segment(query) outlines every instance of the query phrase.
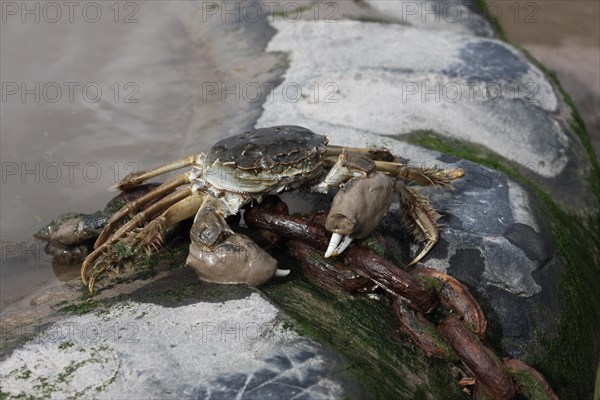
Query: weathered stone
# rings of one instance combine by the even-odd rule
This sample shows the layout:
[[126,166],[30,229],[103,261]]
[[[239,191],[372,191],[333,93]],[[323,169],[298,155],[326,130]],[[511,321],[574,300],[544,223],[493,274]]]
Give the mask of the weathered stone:
[[339,398],[345,392],[336,371],[344,368],[340,359],[313,340],[299,336],[296,332],[285,328],[287,322],[278,317],[278,310],[258,293],[251,292],[250,296],[219,302],[199,302],[177,307],[166,307],[154,304],[125,301],[99,312],[69,317],[41,332],[22,348],[16,350],[2,363],[2,392],[11,397],[25,394],[36,397],[96,396],[100,398],[183,398],[202,394],[210,399],[229,398],[258,399],[288,397],[305,392],[320,394],[310,398]]
[[[470,9],[468,2],[455,3],[460,8],[440,15],[443,0],[419,3],[369,0],[352,4],[352,18],[359,19],[366,2],[365,16],[381,15],[388,24],[342,21],[331,23],[279,19],[270,26],[264,18],[256,23],[213,20],[194,33],[218,32],[215,57],[226,59],[227,52],[236,51],[236,62],[225,76],[231,80],[246,63],[263,61],[271,69],[255,79],[274,83],[287,55],[290,64],[274,97],[264,100],[262,116],[256,104],[237,104],[223,113],[224,130],[209,135],[217,139],[255,127],[296,124],[328,136],[331,143],[358,147],[385,146],[411,165],[458,166],[467,172],[451,192],[428,188],[422,190],[441,214],[441,239],[422,265],[448,273],[466,285],[479,302],[489,323],[487,338],[501,355],[523,358],[544,373],[561,398],[585,398],[590,392],[599,344],[597,283],[598,237],[586,227],[584,215],[597,216],[597,194],[590,183],[599,178],[585,156],[580,131],[556,85],[523,54],[506,43],[493,39],[491,25],[476,11],[469,20],[464,14],[453,23],[448,18]],[[123,298],[105,305],[118,292],[109,286],[94,300],[63,308],[85,314],[62,319],[33,336],[33,341],[3,354],[2,391],[14,395],[24,392],[62,397],[82,391],[103,397],[277,398],[281,397],[316,398],[373,396],[383,398],[451,398],[461,396],[447,365],[430,364],[423,354],[397,333],[397,323],[387,305],[361,296],[328,293],[299,278],[297,263],[277,253],[278,260],[294,271],[289,278],[266,285],[263,291],[278,307],[288,313],[307,336],[288,330],[284,314],[252,289],[196,283],[193,271],[181,268],[188,243],[161,252],[162,262],[173,263],[166,270],[154,271],[153,266],[139,266],[151,271],[143,279],[123,284]],[[400,266],[411,260],[420,248],[402,227],[394,205],[380,228],[390,244],[387,252]],[[307,194],[285,195],[292,211],[305,212],[326,206],[322,196]],[[259,341],[235,341],[236,323],[258,323],[268,327]],[[437,9],[427,22],[405,11],[410,4]],[[69,330],[53,334],[66,326],[90,328],[68,337]],[[87,340],[97,326],[109,336]],[[35,297],[37,308],[54,296],[42,294]],[[283,86],[302,89],[296,98],[291,90],[281,96]],[[43,317],[32,311],[27,317],[29,322]],[[136,332],[139,343],[125,343]],[[71,286],[67,300],[74,298],[76,286]],[[344,356],[332,353],[322,342],[341,352]],[[35,372],[27,366],[39,363]]]

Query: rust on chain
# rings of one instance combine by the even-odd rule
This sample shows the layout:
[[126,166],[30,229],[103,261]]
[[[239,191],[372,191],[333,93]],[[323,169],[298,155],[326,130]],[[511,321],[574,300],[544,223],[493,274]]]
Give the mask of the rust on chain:
[[[395,296],[392,306],[400,327],[427,355],[446,360],[455,360],[457,356],[472,372],[475,378],[468,377],[462,380],[467,385],[474,385],[472,391],[474,400],[513,399],[519,392],[530,399],[537,398],[536,393],[545,392],[550,400],[558,399],[542,374],[519,360],[504,359],[504,365],[478,338],[484,338],[487,322],[481,308],[465,286],[453,277],[435,270],[423,268],[407,273],[391,262],[380,257],[366,248],[353,245],[345,251],[345,266],[334,259],[324,259],[323,252],[327,247],[330,233],[324,228],[325,213],[313,214],[309,220],[299,217],[287,215],[287,210],[281,207],[259,206],[247,210],[245,220],[250,227],[268,230],[289,239],[291,250],[304,266],[305,276],[314,283],[328,290],[353,292],[369,290],[368,283],[372,282]],[[436,326],[424,316],[439,304],[451,312],[435,330]],[[531,389],[531,380],[536,383]]]
[[[432,311],[438,303],[433,292],[426,287],[421,281],[401,269],[391,262],[380,257],[367,249],[354,245],[347,249],[345,253],[345,260],[350,269],[363,276],[373,280],[380,286],[389,292],[406,298],[415,309],[426,314]],[[274,210],[256,207],[249,210],[245,219],[249,225],[257,228],[268,229],[285,237],[305,242],[320,251],[326,251],[329,233],[323,226],[300,217],[293,216]]]
[[431,278],[441,283],[441,287],[436,291],[443,305],[461,316],[463,320],[477,335],[480,339],[484,338],[487,326],[487,321],[480,306],[470,293],[467,288],[456,279],[451,276],[436,270],[428,268],[420,268],[410,272],[417,277]]
[[362,275],[370,278],[377,282],[381,287],[394,294],[399,295],[408,300],[413,308],[420,312],[426,314],[432,311],[438,304],[436,297],[433,292],[419,280],[401,269],[390,261],[384,259],[367,249],[359,246],[353,246],[346,251],[345,259],[350,268]]
[[347,292],[358,292],[371,285],[371,280],[357,274],[341,263],[331,259],[326,259],[318,252],[306,243],[296,240],[291,240],[289,245],[293,255],[299,259],[303,266],[304,275],[312,282],[316,285],[331,291],[336,292],[344,291]]
[[472,371],[476,378],[477,384],[482,386],[487,395],[490,399],[505,400],[512,399],[517,395],[516,385],[504,367],[501,361],[470,332],[468,327],[454,314],[450,314],[441,324],[439,328],[441,333],[444,338],[460,358],[463,363]]
[[289,239],[300,240],[323,252],[327,247],[329,234],[324,226],[312,223],[301,217],[289,215],[279,211],[260,207],[253,207],[245,213],[244,218],[247,224],[255,228],[267,229]]

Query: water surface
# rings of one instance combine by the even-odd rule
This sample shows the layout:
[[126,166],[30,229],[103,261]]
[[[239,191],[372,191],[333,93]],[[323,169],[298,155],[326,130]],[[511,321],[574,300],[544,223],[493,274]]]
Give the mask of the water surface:
[[[1,156],[3,172],[0,207],[2,252],[1,277],[1,302],[6,305],[22,294],[59,283],[41,242],[32,240],[32,233],[58,215],[68,212],[92,212],[102,208],[113,195],[107,189],[131,171],[170,161],[190,153],[208,150],[216,140],[251,128],[259,114],[263,99],[268,93],[223,98],[219,89],[225,85],[239,91],[251,81],[265,87],[276,83],[285,66],[285,56],[274,54],[264,55],[264,49],[274,31],[265,20],[224,19],[207,11],[205,3],[188,1],[121,2],[117,19],[113,2],[100,2],[102,17],[92,23],[92,8],[85,17],[76,8],[70,23],[67,8],[59,20],[53,23],[43,20],[57,18],[52,9],[40,10],[40,23],[28,14],[22,23],[20,9],[0,25],[1,75],[5,97],[1,105]],[[32,8],[39,2],[26,3]]]

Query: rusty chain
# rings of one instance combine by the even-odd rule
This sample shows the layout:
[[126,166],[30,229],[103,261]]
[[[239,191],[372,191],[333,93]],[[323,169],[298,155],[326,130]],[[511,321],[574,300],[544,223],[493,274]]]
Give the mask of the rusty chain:
[[459,359],[473,375],[458,382],[466,393],[472,393],[474,399],[513,399],[519,394],[528,399],[557,399],[556,395],[541,373],[519,360],[507,358],[501,360],[481,342],[485,337],[487,322],[481,308],[465,286],[453,277],[433,269],[420,268],[407,272],[367,248],[355,244],[344,252],[344,262],[322,258],[323,251],[327,248],[329,234],[323,225],[324,214],[315,214],[309,219],[291,215],[286,212],[287,207],[272,208],[259,206],[246,210],[245,221],[251,227],[269,231],[288,239],[291,250],[304,266],[304,274],[316,284],[333,291],[362,292],[379,287],[391,295],[393,310],[401,330],[407,334],[417,346],[429,356],[452,362]]

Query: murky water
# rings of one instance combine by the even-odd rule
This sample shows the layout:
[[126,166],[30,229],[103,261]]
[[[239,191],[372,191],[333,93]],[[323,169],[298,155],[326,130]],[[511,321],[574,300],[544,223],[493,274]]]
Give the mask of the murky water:
[[[274,30],[267,25],[265,18],[257,19],[249,12],[241,15],[242,21],[238,23],[232,18],[224,18],[200,1],[151,1],[145,2],[95,2],[93,6],[83,2],[71,10],[65,6],[60,11],[41,2],[17,3],[3,11],[0,45],[2,93],[1,129],[2,188],[0,201],[2,257],[1,270],[1,302],[5,306],[21,294],[58,283],[50,261],[43,251],[43,243],[34,241],[31,234],[60,214],[73,211],[92,212],[103,207],[113,195],[106,189],[130,172],[173,160],[189,153],[207,150],[215,140],[250,128],[259,114],[262,101],[285,68],[285,56],[276,54],[265,56],[263,51]],[[264,88],[261,93],[241,90],[252,81]],[[222,99],[222,84],[235,92]],[[66,276],[76,275],[78,267],[74,266]],[[244,23],[244,15],[253,19]]]

